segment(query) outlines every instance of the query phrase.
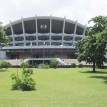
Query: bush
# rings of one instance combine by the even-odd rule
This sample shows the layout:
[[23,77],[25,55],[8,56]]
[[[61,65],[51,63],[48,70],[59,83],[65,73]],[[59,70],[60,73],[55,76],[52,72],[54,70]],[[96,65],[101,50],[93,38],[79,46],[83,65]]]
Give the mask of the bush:
[[74,68],[76,68],[76,64],[75,63],[71,63],[71,67]]
[[38,64],[37,68],[43,68],[44,64]]
[[34,66],[34,68],[37,68],[38,66],[39,65],[35,63]]
[[35,84],[36,84],[34,80],[28,75],[27,75],[23,77],[21,84],[21,88],[23,91],[34,90],[35,88]]
[[23,73],[26,73],[33,74],[33,70],[29,68],[29,69],[24,70]]
[[12,90],[19,90],[20,89],[24,91],[33,90],[35,90],[35,86],[36,84],[34,80],[32,79],[31,74],[33,74],[33,70],[31,69],[26,69],[27,66],[28,68],[28,64],[24,62],[23,61],[21,65],[22,69],[22,74],[19,78],[18,72],[16,76],[16,74],[12,74],[11,78],[13,78],[11,79],[15,81],[14,82],[12,86]]
[[45,69],[49,69],[49,65],[48,64],[44,64],[43,67]]
[[38,68],[48,69],[49,67],[50,66],[46,63],[47,64],[40,64],[39,63]]
[[11,77],[14,82],[12,85],[12,90],[16,90],[20,89],[21,85],[21,79],[17,76],[14,74],[12,74]]
[[0,64],[0,68],[3,69],[1,68],[6,68],[11,67],[11,64],[9,62],[5,61],[1,61]]
[[21,64],[21,67],[24,71],[26,67],[27,69],[29,66],[28,62],[24,62],[24,60]]
[[78,64],[78,67],[81,68],[83,67],[83,64]]
[[58,64],[58,61],[54,59],[50,60],[50,67],[53,68],[57,68]]

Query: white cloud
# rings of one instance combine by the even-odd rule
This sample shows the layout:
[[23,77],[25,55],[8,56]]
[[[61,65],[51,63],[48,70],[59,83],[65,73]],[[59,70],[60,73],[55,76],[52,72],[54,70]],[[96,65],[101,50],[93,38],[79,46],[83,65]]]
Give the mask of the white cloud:
[[55,16],[63,17],[65,16],[69,19],[73,20],[77,20],[81,23],[83,24],[87,24],[87,21],[91,18],[97,15],[107,15],[107,4],[106,0],[0,0],[0,21],[1,21],[5,24],[6,24],[10,21],[9,20],[13,21],[21,18],[22,17],[27,17],[34,16],[36,14],[41,16],[44,15],[46,16],[51,14]]

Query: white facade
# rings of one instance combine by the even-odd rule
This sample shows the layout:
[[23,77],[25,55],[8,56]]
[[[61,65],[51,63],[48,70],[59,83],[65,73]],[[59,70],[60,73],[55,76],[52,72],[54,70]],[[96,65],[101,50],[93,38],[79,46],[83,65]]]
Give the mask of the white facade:
[[[9,39],[10,37],[10,42],[7,47],[3,47],[3,50],[7,51],[6,53],[8,57],[8,58],[12,59],[19,58],[17,59],[32,58],[42,58],[46,57],[51,58],[55,57],[62,58],[69,58],[73,57],[71,56],[72,52],[74,54],[75,47],[75,43],[79,40],[85,37],[86,27],[86,25],[81,25],[83,24],[78,23],[78,21],[73,21],[65,18],[53,17],[52,15],[48,16],[39,16],[35,15],[34,17],[26,18],[22,18],[19,20],[13,22],[9,21],[11,22],[5,26],[6,30],[6,34]],[[32,50],[32,54],[31,52]]]
[[[71,46],[75,45],[76,41],[84,37],[85,37],[85,32],[86,28],[85,24],[84,26],[80,24],[76,21],[72,21],[65,18],[52,17],[51,15],[48,17],[37,17],[37,16],[29,18],[20,18],[22,19],[14,22],[10,22],[10,24],[6,25],[7,34],[11,41],[9,44],[11,46],[30,46],[31,44],[35,46],[43,45],[44,41],[45,43],[45,45],[52,46],[50,45],[63,46]],[[33,29],[32,32],[31,33],[30,29]],[[10,31],[8,30],[10,27]],[[34,30],[35,28],[35,31],[33,31]],[[71,33],[70,31],[71,29]],[[29,32],[30,30],[30,34]]]
[[0,51],[0,60],[2,60],[6,59],[6,52],[4,51]]

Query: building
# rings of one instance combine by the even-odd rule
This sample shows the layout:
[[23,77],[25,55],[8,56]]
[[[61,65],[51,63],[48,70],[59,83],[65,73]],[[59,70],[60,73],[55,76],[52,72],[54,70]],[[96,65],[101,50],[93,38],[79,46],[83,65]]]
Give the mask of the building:
[[58,58],[62,59],[75,58],[75,44],[76,42],[84,37],[85,37],[86,27],[86,26],[81,24],[76,21],[68,20],[70,19],[56,17],[50,16],[34,16],[36,17],[22,18],[13,22],[11,22],[5,26],[6,34],[9,39],[10,39],[10,44],[9,42],[8,46],[3,47],[3,51],[5,51],[5,57],[8,59],[22,59],[31,58],[35,59],[44,58]]

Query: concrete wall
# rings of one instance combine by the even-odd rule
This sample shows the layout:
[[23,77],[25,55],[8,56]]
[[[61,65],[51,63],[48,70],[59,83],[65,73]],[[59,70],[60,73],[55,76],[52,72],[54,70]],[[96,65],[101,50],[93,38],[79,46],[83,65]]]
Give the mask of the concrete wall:
[[6,52],[4,51],[0,51],[0,59],[3,59],[1,60],[6,59]]
[[19,58],[22,59],[31,58],[31,55],[29,54],[20,54]]

